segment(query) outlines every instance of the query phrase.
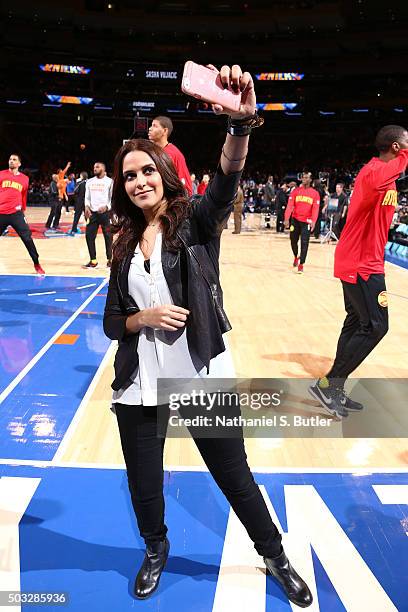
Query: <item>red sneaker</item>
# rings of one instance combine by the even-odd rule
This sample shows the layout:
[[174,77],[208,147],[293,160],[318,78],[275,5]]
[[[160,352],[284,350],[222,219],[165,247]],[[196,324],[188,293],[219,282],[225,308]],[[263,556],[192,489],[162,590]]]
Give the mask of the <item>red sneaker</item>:
[[304,269],[303,268],[303,264],[299,264],[298,267],[297,273],[299,274],[303,274]]
[[35,272],[40,276],[44,276],[46,275],[45,272],[39,263],[38,264],[34,264]]
[[297,257],[295,257],[293,263],[293,267],[297,267],[299,264],[299,258]]

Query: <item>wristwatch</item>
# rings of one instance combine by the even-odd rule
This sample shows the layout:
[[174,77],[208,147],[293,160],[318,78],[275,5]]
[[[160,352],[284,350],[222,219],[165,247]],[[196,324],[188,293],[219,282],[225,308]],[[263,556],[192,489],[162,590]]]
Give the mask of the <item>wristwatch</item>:
[[246,136],[250,134],[253,128],[259,127],[264,124],[264,118],[259,116],[257,112],[252,115],[242,119],[234,119],[230,116],[228,117],[227,130],[228,133],[234,136]]

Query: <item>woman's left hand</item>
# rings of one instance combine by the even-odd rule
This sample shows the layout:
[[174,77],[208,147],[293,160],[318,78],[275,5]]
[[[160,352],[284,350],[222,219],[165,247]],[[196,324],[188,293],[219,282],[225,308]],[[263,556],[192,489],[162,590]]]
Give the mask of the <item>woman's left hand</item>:
[[224,64],[219,72],[213,65],[207,65],[208,68],[220,74],[221,81],[224,85],[231,86],[234,91],[241,91],[241,103],[239,112],[231,111],[217,104],[211,105],[215,114],[225,114],[230,116],[235,119],[243,119],[253,115],[256,110],[256,98],[252,76],[248,71],[243,73],[240,66],[236,64],[231,67]]

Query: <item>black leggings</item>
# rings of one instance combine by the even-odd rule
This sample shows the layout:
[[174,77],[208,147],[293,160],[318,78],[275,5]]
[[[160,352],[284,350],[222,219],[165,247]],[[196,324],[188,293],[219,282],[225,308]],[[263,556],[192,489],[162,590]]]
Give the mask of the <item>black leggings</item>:
[[[116,403],[115,407],[133,507],[135,512],[140,533],[147,544],[162,540],[167,532],[167,528],[164,522],[163,466],[164,438],[157,438],[157,407],[126,405]],[[281,551],[281,537],[271,518],[259,488],[255,483],[247,462],[243,439],[242,438],[194,438],[195,443],[211,474],[249,534],[259,554],[266,557],[278,556]],[[158,409],[169,411],[166,406]]]
[[384,274],[371,274],[367,281],[358,276],[356,285],[342,281],[345,307],[347,314],[339,339],[334,363],[327,377],[339,379],[340,383],[344,381],[364,360],[386,334],[388,330],[388,309],[386,299],[386,288]]
[[93,212],[86,227],[86,240],[91,261],[92,260],[96,260],[96,249],[95,242],[99,226],[101,226],[104,237],[105,243],[106,256],[109,261],[112,257],[112,237],[110,229],[110,222],[109,211],[103,213]]
[[300,263],[305,264],[309,244],[310,234],[310,227],[308,223],[300,221],[292,217],[291,222],[293,229],[290,233],[290,238],[292,250],[295,257],[299,256],[298,255],[298,245],[299,237],[301,238],[301,242]]
[[31,235],[31,231],[22,211],[10,214],[0,214],[0,236],[9,225],[15,230],[23,242],[29,253],[32,260],[36,266],[39,262],[39,256]]

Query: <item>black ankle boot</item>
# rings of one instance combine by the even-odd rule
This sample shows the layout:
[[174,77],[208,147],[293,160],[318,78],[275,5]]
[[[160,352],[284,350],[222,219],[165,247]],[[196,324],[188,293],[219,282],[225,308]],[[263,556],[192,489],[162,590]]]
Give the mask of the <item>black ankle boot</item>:
[[310,606],[313,600],[312,594],[306,584],[292,567],[283,550],[279,557],[271,558],[264,557],[264,561],[267,568],[274,578],[276,578],[283,588],[289,600],[300,607],[306,607]]
[[136,577],[134,591],[137,598],[142,599],[149,597],[157,588],[159,584],[160,577],[168,557],[170,545],[169,541],[166,537],[165,540],[153,544],[147,545],[145,557],[141,567]]

